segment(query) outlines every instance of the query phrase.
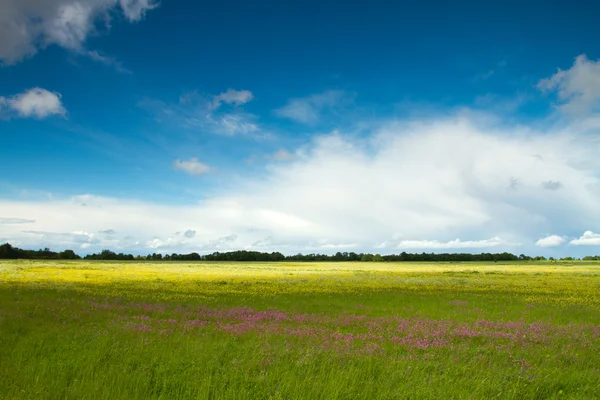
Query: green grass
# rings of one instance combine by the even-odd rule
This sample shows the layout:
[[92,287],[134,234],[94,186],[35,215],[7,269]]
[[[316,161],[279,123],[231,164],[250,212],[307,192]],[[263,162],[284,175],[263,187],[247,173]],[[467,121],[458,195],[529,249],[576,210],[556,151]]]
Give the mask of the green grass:
[[325,263],[137,263],[0,261],[0,399],[375,399],[537,399],[600,398],[600,263],[486,263],[468,264]]

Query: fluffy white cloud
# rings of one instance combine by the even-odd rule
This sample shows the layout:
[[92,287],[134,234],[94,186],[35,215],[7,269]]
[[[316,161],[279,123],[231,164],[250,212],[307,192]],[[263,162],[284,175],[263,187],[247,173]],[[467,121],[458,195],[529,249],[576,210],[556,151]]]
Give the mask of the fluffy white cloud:
[[581,55],[576,58],[572,67],[567,70],[559,70],[550,78],[541,80],[538,84],[538,88],[547,92],[552,91],[556,91],[558,98],[561,103],[560,107],[566,111],[579,113],[588,111],[598,107],[600,99],[600,60],[593,61],[588,59],[585,55]]
[[[208,251],[231,249],[279,250],[288,253],[332,250],[346,248],[356,251],[374,251],[379,247],[398,252],[398,245],[431,249],[491,248],[495,251],[533,252],[538,232],[572,232],[600,224],[600,162],[598,145],[568,130],[539,132],[517,127],[500,127],[478,117],[476,124],[467,115],[433,121],[393,122],[364,140],[338,133],[316,137],[312,143],[295,151],[296,157],[288,163],[273,163],[265,176],[225,182],[220,193],[197,204],[172,206],[90,196],[32,201],[0,200],[0,207],[4,215],[24,216],[37,222],[27,229],[43,232],[56,232],[59,226],[63,232],[96,232],[110,228],[119,233],[111,236],[122,249],[144,252],[148,247],[165,251]],[[71,236],[44,237],[24,231],[20,225],[3,225],[3,237],[30,247],[49,245],[58,248],[73,240]],[[542,183],[551,181],[562,182],[569,190],[545,190]],[[96,234],[91,249],[101,248],[107,239]],[[197,232],[193,237],[164,233],[185,231],[191,227]],[[573,244],[594,239],[589,232]]]
[[352,103],[354,96],[342,91],[336,90],[330,90],[319,94],[315,94],[304,98],[297,98],[289,100],[287,104],[281,108],[275,110],[275,114],[281,117],[291,119],[297,122],[310,125],[318,123],[323,115],[327,112],[334,113],[338,110]]
[[185,161],[177,160],[174,162],[174,166],[176,169],[180,169],[192,175],[202,175],[207,173],[210,171],[210,167],[204,163],[197,161],[199,160],[195,157],[189,160]]
[[245,90],[236,90],[230,88],[225,92],[221,93],[213,98],[213,107],[219,107],[222,103],[240,105],[244,104],[251,101],[254,97],[251,91]]
[[397,247],[399,249],[433,249],[437,250],[446,249],[475,249],[496,247],[502,245],[506,245],[507,243],[498,237],[488,239],[464,241],[456,239],[445,242],[441,242],[436,240],[404,240],[399,243]]
[[0,96],[0,113],[10,116],[14,114],[20,117],[24,117],[45,118],[52,115],[59,115],[64,116],[66,112],[61,100],[61,95],[55,92],[51,92],[45,89],[39,88],[33,88],[22,93],[6,98]]
[[113,9],[118,8],[129,21],[139,21],[147,11],[157,6],[157,2],[150,0],[0,0],[0,62],[11,65],[37,53],[38,49],[53,44],[61,46],[70,50],[81,51],[87,37],[96,30],[96,21],[103,16],[107,17]]
[[566,240],[562,237],[557,235],[551,235],[540,239],[536,241],[535,245],[541,247],[557,247],[562,245],[565,241]]
[[569,241],[571,245],[583,245],[600,246],[600,234],[595,233],[591,231],[586,231],[580,238]]

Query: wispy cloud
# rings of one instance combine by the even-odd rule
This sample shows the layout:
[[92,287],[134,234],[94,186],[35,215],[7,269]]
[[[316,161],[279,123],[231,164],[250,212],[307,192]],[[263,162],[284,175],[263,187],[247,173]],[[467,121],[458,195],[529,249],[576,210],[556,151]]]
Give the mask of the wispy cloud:
[[213,97],[213,105],[215,108],[219,107],[222,103],[240,105],[244,104],[252,100],[254,96],[251,91],[245,90],[236,90],[231,88],[224,92],[220,93],[220,94]]
[[400,249],[473,249],[497,247],[508,243],[497,237],[489,239],[463,241],[459,238],[445,242],[441,242],[436,240],[402,240],[396,247]]
[[184,171],[191,175],[203,175],[211,171],[211,168],[207,165],[199,161],[195,157],[185,161],[177,160],[173,164],[176,169],[179,169]]
[[28,219],[11,217],[9,218],[0,218],[0,224],[24,224],[35,223],[35,219]]
[[506,66],[506,61],[502,60],[502,61],[498,62],[496,66],[483,73],[476,75],[473,79],[473,81],[482,81],[486,80],[490,78],[503,68]]
[[209,133],[229,136],[238,135],[245,135],[259,138],[263,136],[255,115],[245,112],[240,106],[250,101],[253,97],[252,93],[246,90],[237,91],[229,88],[229,90],[216,96],[202,95],[195,91],[185,93],[180,96],[178,103],[167,103],[159,100],[143,99],[138,105],[154,115],[157,121],[164,123],[171,123],[184,128],[198,130]]
[[[228,113],[214,116],[212,115],[207,117],[207,121],[214,127],[214,133],[222,134],[230,136],[239,134],[246,135],[251,135],[259,132],[259,128],[257,124],[252,121],[256,118],[253,115],[245,113],[235,112],[237,113]],[[187,121],[192,125],[198,123],[198,119],[191,119]]]
[[317,124],[325,115],[330,116],[337,113],[354,102],[355,95],[339,90],[331,90],[321,93],[312,95],[307,97],[290,99],[286,105],[276,110],[275,114],[280,117],[290,119],[302,124],[313,125]]
[[84,55],[97,62],[101,63],[105,65],[114,68],[118,72],[124,74],[132,74],[132,72],[128,69],[123,66],[122,63],[115,58],[107,55],[101,54],[97,51],[93,50],[94,51],[85,51]]

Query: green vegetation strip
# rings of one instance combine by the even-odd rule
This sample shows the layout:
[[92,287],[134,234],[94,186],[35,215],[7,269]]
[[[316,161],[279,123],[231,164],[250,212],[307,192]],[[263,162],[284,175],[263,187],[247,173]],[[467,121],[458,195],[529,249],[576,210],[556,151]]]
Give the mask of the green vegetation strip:
[[591,262],[549,263],[239,263],[137,263],[17,260],[0,262],[0,399],[355,399],[488,399],[600,398],[600,264]]

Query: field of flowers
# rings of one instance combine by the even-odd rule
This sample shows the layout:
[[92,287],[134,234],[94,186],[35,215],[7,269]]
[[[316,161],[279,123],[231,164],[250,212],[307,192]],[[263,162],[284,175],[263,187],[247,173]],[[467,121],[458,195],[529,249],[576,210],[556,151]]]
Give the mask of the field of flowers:
[[600,263],[568,262],[416,264],[412,263],[132,263],[127,262],[0,261],[0,399],[376,399],[539,399],[600,398]]

